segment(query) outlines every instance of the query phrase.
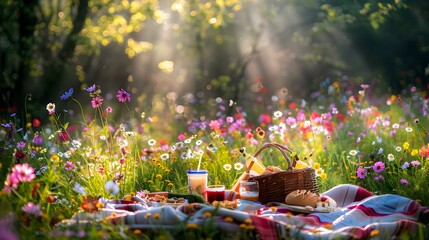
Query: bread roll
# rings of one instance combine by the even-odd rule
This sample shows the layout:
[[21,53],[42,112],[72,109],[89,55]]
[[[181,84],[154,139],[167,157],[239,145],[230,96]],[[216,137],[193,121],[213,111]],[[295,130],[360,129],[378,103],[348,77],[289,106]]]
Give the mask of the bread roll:
[[295,190],[287,195],[285,199],[286,204],[301,206],[310,206],[314,208],[318,205],[316,204],[321,201],[321,199],[320,195],[306,190]]

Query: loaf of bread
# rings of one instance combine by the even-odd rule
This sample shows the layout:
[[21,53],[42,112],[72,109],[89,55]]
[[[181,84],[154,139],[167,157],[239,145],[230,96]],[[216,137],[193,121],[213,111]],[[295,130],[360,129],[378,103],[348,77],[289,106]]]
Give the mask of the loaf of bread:
[[318,205],[316,204],[321,201],[321,198],[319,194],[306,190],[295,190],[287,195],[285,201],[285,203],[291,205],[304,206],[310,206],[314,208]]
[[279,168],[274,166],[267,166],[262,174],[263,175],[267,175],[275,173],[280,172],[283,170]]

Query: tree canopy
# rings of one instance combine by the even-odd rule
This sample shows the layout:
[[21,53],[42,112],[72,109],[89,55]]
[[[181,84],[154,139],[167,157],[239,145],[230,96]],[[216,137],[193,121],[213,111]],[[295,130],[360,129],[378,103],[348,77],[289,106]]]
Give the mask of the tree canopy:
[[[22,0],[5,0],[0,2],[0,57],[2,104],[3,111],[9,107],[23,108],[23,104],[30,94],[33,101],[42,105],[51,98],[55,100],[66,87],[83,88],[91,83],[116,84],[122,87],[130,87],[130,82],[141,87],[131,91],[149,99],[157,89],[156,84],[164,85],[166,76],[186,90],[194,93],[203,92],[237,100],[245,98],[256,85],[272,92],[284,87],[290,90],[310,93],[312,89],[295,83],[302,82],[318,84],[327,78],[338,78],[349,77],[361,81],[365,79],[397,91],[411,83],[423,86],[428,83],[429,61],[428,3],[424,1],[350,1],[246,0],[185,1],[181,0],[76,0],[72,1]],[[101,72],[108,64],[117,66]]]

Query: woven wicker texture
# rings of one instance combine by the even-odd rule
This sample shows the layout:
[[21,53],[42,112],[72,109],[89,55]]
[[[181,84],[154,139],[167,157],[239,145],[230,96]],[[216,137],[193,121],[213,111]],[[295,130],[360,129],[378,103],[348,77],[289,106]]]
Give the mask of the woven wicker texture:
[[259,201],[263,204],[271,202],[276,202],[285,203],[286,196],[291,192],[299,189],[304,190],[308,190],[315,193],[318,193],[318,189],[316,177],[316,174],[313,168],[293,169],[295,163],[295,159],[292,161],[286,152],[291,153],[293,152],[286,147],[277,143],[265,143],[254,155],[255,158],[264,150],[268,148],[276,148],[280,151],[288,163],[288,169],[283,171],[267,175],[261,175],[249,178],[249,180],[254,180],[258,182],[259,186]]

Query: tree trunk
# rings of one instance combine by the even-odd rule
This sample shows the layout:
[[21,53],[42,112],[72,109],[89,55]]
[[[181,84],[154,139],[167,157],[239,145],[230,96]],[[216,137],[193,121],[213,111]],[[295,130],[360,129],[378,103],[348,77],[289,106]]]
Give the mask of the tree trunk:
[[43,86],[42,86],[40,95],[37,97],[42,98],[49,95],[53,92],[57,92],[58,87],[61,80],[64,72],[69,64],[70,59],[74,56],[74,51],[79,39],[79,35],[83,28],[87,17],[89,12],[88,5],[89,0],[81,0],[76,3],[78,4],[76,17],[73,20],[73,27],[71,31],[67,36],[65,40],[62,48],[59,52],[56,58],[47,67],[42,77]]

